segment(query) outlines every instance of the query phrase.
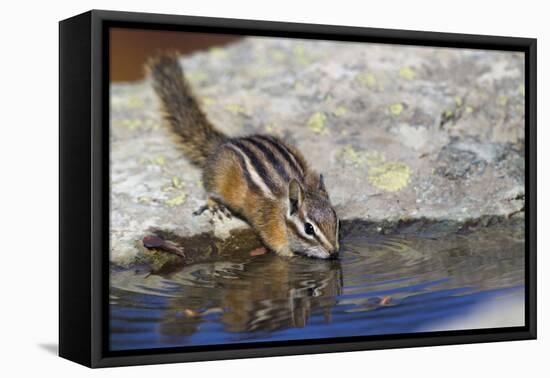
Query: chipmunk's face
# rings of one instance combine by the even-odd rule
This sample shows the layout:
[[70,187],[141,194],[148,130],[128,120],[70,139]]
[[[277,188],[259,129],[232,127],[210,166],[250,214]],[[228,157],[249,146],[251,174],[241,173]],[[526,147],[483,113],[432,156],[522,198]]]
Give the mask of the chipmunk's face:
[[293,179],[289,184],[288,209],[286,217],[287,233],[290,248],[293,252],[310,257],[320,258],[324,259],[336,257],[339,250],[338,232],[339,234],[339,221],[335,211],[330,202],[323,183],[322,176],[320,176],[318,190],[310,191],[305,191],[299,183]]

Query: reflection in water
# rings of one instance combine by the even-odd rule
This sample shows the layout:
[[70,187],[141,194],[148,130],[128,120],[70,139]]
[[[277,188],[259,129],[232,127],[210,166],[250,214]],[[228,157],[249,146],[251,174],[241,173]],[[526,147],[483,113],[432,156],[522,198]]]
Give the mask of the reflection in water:
[[168,309],[165,313],[158,329],[162,335],[181,336],[193,334],[204,320],[200,314],[206,310],[207,315],[218,311],[226,332],[272,331],[292,327],[304,327],[312,311],[322,308],[327,322],[330,321],[330,309],[335,303],[335,297],[340,293],[342,284],[340,263],[336,261],[326,262],[318,260],[314,263],[301,261],[291,265],[287,260],[270,256],[262,256],[246,263],[197,266],[174,275],[170,278],[175,282],[188,282],[192,280],[198,285],[188,287],[181,291],[182,295],[168,299]]
[[[445,329],[445,321],[453,325],[453,329],[460,328],[460,320],[488,303],[494,304],[503,314],[508,310],[506,325],[495,318],[494,326],[515,326],[523,324],[524,246],[523,230],[493,227],[465,235],[453,234],[444,238],[436,238],[414,235],[363,237],[348,236],[343,241],[341,259],[327,261],[296,257],[289,260],[272,255],[251,256],[246,253],[207,262],[199,262],[168,273],[156,274],[131,270],[113,271],[111,275],[111,348],[115,350],[255,341],[281,340],[412,332],[434,328]],[[468,327],[472,328],[470,315]]]

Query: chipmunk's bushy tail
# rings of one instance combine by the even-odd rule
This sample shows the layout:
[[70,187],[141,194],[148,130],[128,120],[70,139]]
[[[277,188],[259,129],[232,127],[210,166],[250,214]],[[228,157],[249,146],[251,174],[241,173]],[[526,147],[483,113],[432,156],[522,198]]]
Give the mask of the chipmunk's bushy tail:
[[225,135],[216,129],[209,121],[200,108],[198,103],[184,77],[182,69],[175,54],[164,54],[151,59],[147,66],[151,76],[154,89],[161,101],[164,109],[164,117],[169,123],[175,132],[182,137],[182,147],[187,158],[196,165],[202,168],[207,158],[221,142],[226,139]]

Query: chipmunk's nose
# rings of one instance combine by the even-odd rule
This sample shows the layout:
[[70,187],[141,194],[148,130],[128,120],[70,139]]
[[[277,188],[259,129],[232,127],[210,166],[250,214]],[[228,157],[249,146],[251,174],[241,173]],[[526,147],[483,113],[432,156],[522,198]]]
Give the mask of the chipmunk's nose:
[[339,248],[336,248],[330,251],[329,252],[330,258],[333,259],[337,259],[339,255]]

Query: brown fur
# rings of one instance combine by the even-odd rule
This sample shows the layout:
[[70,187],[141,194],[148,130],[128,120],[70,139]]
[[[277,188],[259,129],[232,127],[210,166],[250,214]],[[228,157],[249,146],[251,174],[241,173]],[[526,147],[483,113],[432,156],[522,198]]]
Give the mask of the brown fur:
[[[294,147],[275,137],[258,135],[240,138],[228,138],[211,124],[201,110],[188,85],[175,55],[164,55],[151,60],[149,68],[153,81],[153,86],[162,103],[167,121],[181,138],[185,155],[203,170],[203,181],[210,200],[226,207],[234,214],[242,217],[256,230],[267,247],[280,255],[289,256],[293,254],[291,244],[297,244],[297,238],[307,239],[302,245],[321,245],[329,254],[338,249],[337,230],[337,219],[320,175],[310,169],[302,154]],[[288,224],[289,198],[289,184],[293,180],[300,195],[300,227],[304,227],[308,215],[327,239],[305,237],[295,224]]]
[[203,173],[206,190],[218,201],[227,206],[230,210],[246,219],[258,232],[261,238],[270,249],[282,255],[292,255],[290,251],[284,250],[287,244],[286,229],[281,223],[284,218],[284,211],[281,201],[270,200],[255,192],[248,187],[240,164],[237,160],[235,154],[222,146],[218,152],[213,154],[209,160]]
[[181,138],[183,150],[188,159],[198,166],[202,168],[206,160],[213,150],[225,139],[225,135],[213,127],[201,110],[184,76],[175,54],[157,56],[149,61],[147,67],[152,79],[154,88],[162,103],[164,110],[164,118]]

